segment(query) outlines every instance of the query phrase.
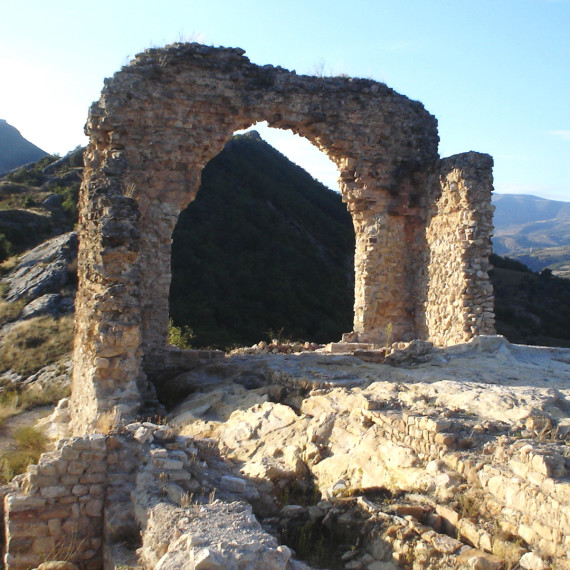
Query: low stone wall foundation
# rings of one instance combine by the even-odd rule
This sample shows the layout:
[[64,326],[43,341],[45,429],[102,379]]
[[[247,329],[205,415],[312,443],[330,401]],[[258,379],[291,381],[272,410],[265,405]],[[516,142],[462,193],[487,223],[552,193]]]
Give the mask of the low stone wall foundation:
[[46,560],[71,560],[86,570],[95,570],[101,567],[103,510],[108,482],[107,445],[106,437],[101,434],[60,441],[56,451],[42,455],[38,465],[29,466],[27,473],[15,479],[16,491],[6,495],[4,503],[6,542],[5,566],[7,570],[22,570],[34,568]]

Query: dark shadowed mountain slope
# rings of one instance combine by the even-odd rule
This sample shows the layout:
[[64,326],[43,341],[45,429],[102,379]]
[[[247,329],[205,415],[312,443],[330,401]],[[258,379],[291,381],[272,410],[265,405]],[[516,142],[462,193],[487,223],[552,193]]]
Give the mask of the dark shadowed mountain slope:
[[551,346],[561,346],[570,347],[570,280],[557,277],[547,268],[538,275],[519,261],[493,255],[491,261],[494,267],[490,274],[494,289],[495,301],[496,326],[497,332],[504,335],[510,341],[516,343]]
[[176,325],[189,325],[195,333],[195,344],[226,347],[235,344],[251,344],[275,335],[320,342],[339,340],[342,333],[352,330],[354,233],[350,216],[337,193],[328,189],[261,139],[257,133],[234,137],[220,154],[207,164],[202,174],[202,183],[196,199],[181,215],[173,236],[172,281],[170,300],[171,314]]
[[0,175],[1,175],[22,165],[35,162],[48,154],[24,138],[16,128],[7,123],[4,119],[0,119]]

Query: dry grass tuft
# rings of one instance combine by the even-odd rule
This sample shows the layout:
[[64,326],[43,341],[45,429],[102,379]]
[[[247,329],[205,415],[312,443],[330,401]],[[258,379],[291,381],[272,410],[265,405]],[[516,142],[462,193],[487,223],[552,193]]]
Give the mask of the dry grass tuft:
[[24,472],[29,465],[37,463],[42,453],[47,450],[48,438],[41,431],[31,426],[19,428],[14,435],[17,450],[8,452],[0,457],[0,480],[4,482],[10,481],[14,476]]
[[19,261],[19,256],[14,255],[9,257],[0,263],[0,275],[5,275],[17,265]]
[[21,450],[30,455],[39,457],[46,447],[49,439],[39,430],[32,426],[20,427],[15,433],[14,436],[16,443]]
[[6,419],[16,414],[20,411],[18,405],[19,403],[18,398],[18,394],[15,392],[9,392],[0,394],[0,426],[4,423]]
[[70,396],[70,385],[56,384],[44,387],[30,386],[32,387],[22,390],[10,387],[4,387],[4,391],[0,393],[0,427],[10,417],[35,408],[50,405],[55,405],[60,399]]
[[119,408],[114,408],[111,410],[109,410],[98,415],[96,426],[96,432],[108,435],[112,433],[117,430],[120,425],[121,417]]
[[18,407],[19,411],[24,411],[39,407],[50,405],[55,405],[59,400],[70,396],[71,390],[70,385],[56,384],[40,387],[33,385],[26,390],[19,393]]
[[14,302],[8,302],[0,298],[0,326],[15,320],[19,317],[25,305],[25,301],[21,300]]
[[73,342],[73,315],[68,315],[57,319],[48,316],[40,317],[17,323],[5,337],[3,345],[0,349],[0,372],[11,370],[25,376],[36,372],[45,366],[58,360],[64,355],[72,350]]

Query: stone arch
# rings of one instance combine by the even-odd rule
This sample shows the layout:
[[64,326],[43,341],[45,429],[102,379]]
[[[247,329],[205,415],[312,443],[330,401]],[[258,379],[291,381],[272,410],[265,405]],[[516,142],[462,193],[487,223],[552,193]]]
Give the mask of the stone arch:
[[441,222],[448,212],[435,206],[445,192],[439,169],[437,122],[420,103],[412,101],[380,83],[365,79],[305,77],[278,67],[253,65],[239,49],[214,48],[196,44],[178,44],[164,48],[147,50],[105,83],[100,100],[91,106],[86,131],[90,138],[80,199],[79,289],[76,304],[76,337],[73,406],[76,431],[87,429],[100,413],[117,407],[128,416],[139,406],[145,375],[143,363],[165,344],[167,335],[170,273],[170,239],[180,211],[196,197],[202,167],[221,150],[233,133],[265,119],[271,127],[290,129],[320,148],[339,168],[341,194],[353,219],[356,237],[354,330],[346,339],[363,342],[384,342],[388,324],[394,340],[437,337],[443,345],[451,339],[434,335],[441,319],[437,310],[429,310],[429,284],[435,267],[431,261],[428,225]]

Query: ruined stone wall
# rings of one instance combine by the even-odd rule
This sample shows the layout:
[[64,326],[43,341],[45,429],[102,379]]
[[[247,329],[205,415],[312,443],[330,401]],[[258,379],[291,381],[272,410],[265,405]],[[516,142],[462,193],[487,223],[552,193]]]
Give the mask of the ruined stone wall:
[[42,455],[38,464],[29,467],[27,473],[15,479],[15,492],[9,493],[4,499],[5,523],[5,566],[7,570],[26,570],[37,566],[47,560],[69,560],[78,564],[84,570],[101,568],[103,508],[107,483],[107,459],[106,438],[102,435],[93,435],[88,437],[69,440],[60,440],[56,451]]
[[[141,560],[145,569],[154,569],[162,558],[176,557],[182,560],[204,557],[202,542],[188,540],[192,524],[211,525],[214,519],[194,520],[198,509],[207,509],[212,506],[190,505],[193,494],[230,493],[230,509],[223,505],[216,518],[225,537],[228,532],[228,520],[236,528],[241,528],[243,536],[234,535],[243,543],[226,542],[228,566],[240,555],[248,568],[267,568],[267,560],[273,556],[283,560],[283,568],[291,555],[289,548],[280,546],[275,538],[265,532],[252,514],[251,506],[245,502],[238,506],[235,500],[259,495],[252,483],[230,475],[227,467],[220,463],[221,472],[206,468],[203,455],[210,453],[211,441],[179,436],[168,426],[136,422],[108,435],[99,434],[60,440],[56,451],[43,454],[38,464],[30,466],[25,474],[18,477],[3,491],[5,544],[4,561],[6,570],[30,570],[45,562],[71,562],[81,570],[124,567],[124,542],[129,541],[131,553],[142,538]],[[162,560],[162,568],[170,567],[168,560]],[[227,567],[223,559],[218,567]],[[212,553],[218,559],[222,553]],[[178,540],[185,533],[185,540]]]
[[[4,563],[7,570],[26,570],[36,567],[44,561],[71,561],[82,570],[98,569],[105,567],[103,562],[112,544],[140,534],[135,518],[131,495],[140,466],[140,452],[145,450],[135,433],[140,424],[131,427],[131,433],[120,435],[93,435],[60,440],[55,451],[42,454],[37,465],[29,466],[26,473],[14,479],[3,498],[5,543]],[[165,431],[165,427],[153,426],[155,431]],[[146,436],[149,428],[143,428]]]
[[[171,236],[180,212],[197,194],[202,167],[221,150],[234,132],[260,121],[301,134],[324,152],[339,168],[341,194],[354,221],[356,239],[354,328],[350,341],[384,343],[389,329],[391,341],[430,337],[441,343],[457,342],[488,328],[487,322],[473,327],[463,307],[428,293],[428,279],[436,279],[429,290],[434,292],[449,273],[435,268],[443,265],[428,251],[439,230],[451,224],[433,222],[430,237],[425,236],[427,220],[451,219],[444,211],[433,213],[432,201],[442,191],[433,174],[439,163],[436,120],[419,104],[376,82],[362,79],[306,77],[277,67],[252,65],[239,49],[212,48],[196,44],[179,44],[162,49],[147,50],[105,83],[101,99],[92,105],[86,129],[91,141],[86,151],[84,178],[80,200],[79,291],[76,302],[76,336],[72,409],[76,433],[84,433],[95,424],[99,415],[115,408],[128,418],[137,411],[147,384],[145,361],[167,342]],[[441,247],[460,247],[452,253],[462,259],[478,254],[470,244],[443,239]],[[474,291],[475,303],[484,284],[464,275],[469,265],[462,262],[454,266]],[[442,333],[440,323],[452,319],[465,335]],[[482,202],[468,198],[461,205],[469,210]],[[490,184],[490,167],[488,163],[483,185]],[[468,182],[465,193],[477,184]]]
[[469,152],[441,160],[435,195],[426,232],[429,249],[429,256],[425,320],[429,337],[435,344],[444,346],[464,342],[477,335],[494,333],[493,291],[489,276],[489,257],[492,252],[491,234],[493,229],[492,220],[494,208],[491,204],[492,178],[492,158],[484,154]]
[[[372,411],[364,409],[360,412],[373,426],[375,441],[387,439],[414,452],[424,459],[443,460],[449,468],[466,479],[473,488],[482,491],[480,508],[494,513],[503,528],[503,535],[519,537],[546,557],[565,558],[570,551],[570,485],[568,478],[570,467],[563,456],[564,442],[548,443],[532,440],[523,440],[513,445],[502,445],[500,440],[482,445],[477,441],[480,430],[464,420],[433,417],[403,411]],[[464,540],[476,548],[496,554],[501,554],[501,538],[498,533],[493,534],[479,527],[466,517],[447,508],[439,508],[438,513]],[[482,456],[464,450],[480,446],[484,449]],[[397,471],[392,477],[399,478]]]

